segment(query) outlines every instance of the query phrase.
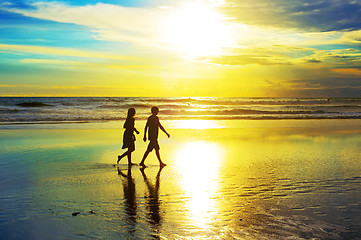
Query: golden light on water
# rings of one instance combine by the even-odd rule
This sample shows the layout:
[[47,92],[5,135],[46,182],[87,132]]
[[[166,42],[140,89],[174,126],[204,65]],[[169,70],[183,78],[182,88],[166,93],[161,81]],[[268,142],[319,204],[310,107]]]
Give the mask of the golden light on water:
[[169,43],[177,50],[184,55],[196,57],[203,56],[210,56],[219,55],[224,47],[231,41],[228,32],[227,27],[224,21],[224,17],[215,11],[212,7],[205,4],[198,3],[185,6],[172,12],[168,19],[166,19],[165,29],[165,41]]
[[172,123],[173,126],[171,127],[178,129],[206,129],[221,128],[222,126],[218,121],[212,120],[174,120]]
[[181,173],[181,184],[187,197],[189,198],[186,205],[189,211],[190,217],[195,226],[206,229],[208,224],[211,223],[217,212],[217,206],[214,197],[218,187],[218,183],[217,181],[219,173],[218,173],[221,160],[222,151],[218,144],[201,141],[187,142],[184,147],[180,148],[176,155],[176,162]]

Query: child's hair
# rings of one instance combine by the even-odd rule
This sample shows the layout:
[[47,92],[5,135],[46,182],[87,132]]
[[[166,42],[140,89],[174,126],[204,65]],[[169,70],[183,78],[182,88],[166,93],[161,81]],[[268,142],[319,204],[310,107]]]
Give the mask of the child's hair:
[[153,106],[151,109],[151,111],[154,115],[155,114],[159,112],[159,108],[157,106]]
[[129,107],[127,114],[127,118],[132,117],[136,115],[136,112],[135,108],[131,107],[130,109]]

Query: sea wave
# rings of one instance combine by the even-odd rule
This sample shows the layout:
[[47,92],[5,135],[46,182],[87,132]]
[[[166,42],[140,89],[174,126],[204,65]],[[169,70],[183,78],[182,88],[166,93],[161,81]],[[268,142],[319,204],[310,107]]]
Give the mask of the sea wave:
[[42,102],[20,102],[22,103],[18,103],[15,105],[22,107],[47,107],[52,106],[54,105],[44,103]]
[[333,98],[329,99],[291,98],[178,98],[174,98],[118,97],[46,97],[42,98],[38,97],[16,97],[12,98],[9,97],[5,98],[0,98],[0,122],[9,122],[72,121],[92,121],[115,120],[122,120],[126,118],[126,113],[128,108],[132,107],[136,108],[137,114],[137,119],[145,119],[151,114],[150,109],[153,105],[157,105],[160,109],[159,116],[163,119],[275,119],[348,119],[361,118],[361,98]]

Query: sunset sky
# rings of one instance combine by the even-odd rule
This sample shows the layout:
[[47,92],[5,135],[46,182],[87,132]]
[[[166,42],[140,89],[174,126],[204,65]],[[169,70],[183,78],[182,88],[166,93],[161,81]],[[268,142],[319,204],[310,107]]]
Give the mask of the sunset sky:
[[0,96],[204,96],[251,97],[361,97],[361,1],[356,0],[244,0],[232,1],[210,0],[206,1],[188,0],[110,0],[106,1],[88,0],[41,1],[33,0],[0,1]]

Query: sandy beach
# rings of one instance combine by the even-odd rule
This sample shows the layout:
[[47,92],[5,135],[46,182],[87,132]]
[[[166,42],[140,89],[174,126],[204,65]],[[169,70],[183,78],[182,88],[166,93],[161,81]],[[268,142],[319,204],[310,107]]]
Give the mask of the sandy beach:
[[[223,121],[201,120],[178,121],[174,120],[164,121],[163,125],[172,136],[168,139],[162,132],[159,139],[161,156],[167,167],[159,169],[154,151],[150,154],[146,162],[147,167],[143,172],[139,166],[128,167],[125,159],[115,167],[117,156],[124,152],[121,148],[123,130],[121,121],[97,123],[2,125],[0,131],[0,180],[0,231],[2,239],[287,239],[358,239],[361,235],[361,120],[233,120]],[[139,164],[147,145],[142,140],[144,121],[137,121],[136,126],[142,132],[137,138],[133,161]]]

